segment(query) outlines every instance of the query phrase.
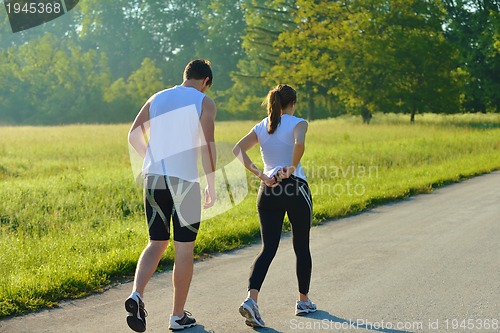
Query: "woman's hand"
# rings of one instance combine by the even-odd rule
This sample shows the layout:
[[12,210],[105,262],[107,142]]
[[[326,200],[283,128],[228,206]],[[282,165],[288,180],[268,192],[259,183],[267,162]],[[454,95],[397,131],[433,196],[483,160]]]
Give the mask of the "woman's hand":
[[262,174],[261,177],[259,177],[265,184],[266,186],[274,188],[275,187],[279,185],[279,184],[274,177],[271,178],[264,174]]
[[278,176],[282,179],[286,179],[290,177],[294,172],[296,168],[293,166],[289,166],[283,168],[278,171]]

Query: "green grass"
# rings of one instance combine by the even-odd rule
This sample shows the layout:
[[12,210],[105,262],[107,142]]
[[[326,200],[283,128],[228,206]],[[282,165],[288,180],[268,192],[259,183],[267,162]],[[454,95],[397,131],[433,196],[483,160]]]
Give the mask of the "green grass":
[[[97,125],[91,126],[37,127],[0,127],[0,254],[0,318],[55,305],[59,300],[79,297],[102,289],[114,281],[131,278],[138,257],[148,239],[142,208],[142,192],[133,182],[126,139],[128,125]],[[435,187],[500,168],[500,114],[444,116],[426,115],[417,117],[416,124],[411,125],[406,117],[394,115],[377,115],[370,126],[362,125],[357,118],[345,117],[333,120],[318,120],[310,124],[303,161],[314,197],[314,223],[359,212],[375,205],[430,191]],[[255,210],[255,179],[251,178],[250,194],[239,206],[202,224],[196,247],[197,255],[229,250],[255,241],[259,233],[258,219]],[[217,124],[216,137],[218,141],[234,143],[252,127],[255,122],[226,122]],[[163,270],[172,264],[173,252],[170,245],[160,264]],[[259,161],[259,152],[257,147],[250,152],[255,162]]]

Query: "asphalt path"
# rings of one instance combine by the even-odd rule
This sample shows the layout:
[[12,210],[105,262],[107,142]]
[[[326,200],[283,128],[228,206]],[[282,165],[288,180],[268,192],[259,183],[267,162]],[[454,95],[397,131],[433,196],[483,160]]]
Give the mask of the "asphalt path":
[[[306,317],[294,317],[296,294],[295,262],[290,235],[283,236],[278,253],[265,280],[259,300],[261,314],[268,327],[258,332],[374,332],[398,333],[417,332],[500,332],[500,171],[441,188],[429,194],[419,195],[399,202],[378,207],[358,215],[329,222],[312,229],[311,242],[313,269],[310,297],[318,306],[318,311]],[[200,325],[185,332],[252,332],[238,312],[238,307],[245,297],[249,267],[260,248],[260,243],[233,252],[214,256],[196,263],[194,276],[186,309],[192,312]],[[83,299],[63,302],[56,308],[0,321],[0,332],[131,332],[125,321],[124,301],[131,291],[131,283],[124,283]],[[145,293],[148,332],[168,332],[168,317],[171,310],[171,271],[154,275]]]

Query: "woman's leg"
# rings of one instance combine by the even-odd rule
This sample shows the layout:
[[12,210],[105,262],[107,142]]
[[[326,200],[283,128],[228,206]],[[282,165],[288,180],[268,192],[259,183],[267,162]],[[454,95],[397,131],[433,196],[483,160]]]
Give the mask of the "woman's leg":
[[295,200],[290,200],[290,206],[287,212],[292,228],[294,250],[296,257],[296,271],[299,289],[299,296],[301,301],[307,301],[311,277],[312,265],[312,261],[309,244],[312,213],[312,200],[309,189],[306,185],[298,185]]
[[281,236],[282,225],[285,212],[278,210],[271,210],[258,208],[261,227],[262,247],[261,251],[255,260],[252,266],[249,281],[249,295],[256,303],[257,301],[258,293],[260,290],[271,263],[277,251]]

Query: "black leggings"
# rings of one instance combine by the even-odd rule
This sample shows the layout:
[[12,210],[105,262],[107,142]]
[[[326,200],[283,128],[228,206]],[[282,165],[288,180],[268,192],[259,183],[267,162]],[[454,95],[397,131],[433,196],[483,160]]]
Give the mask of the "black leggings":
[[248,290],[253,289],[260,290],[271,263],[277,251],[279,245],[284,217],[286,212],[292,227],[294,251],[296,256],[296,271],[300,293],[308,295],[310,283],[312,266],[312,261],[309,246],[309,238],[312,215],[312,197],[307,182],[299,178],[293,176],[286,179],[278,186],[274,188],[267,187],[262,183],[258,193],[257,204],[261,227],[262,249],[252,265]]

